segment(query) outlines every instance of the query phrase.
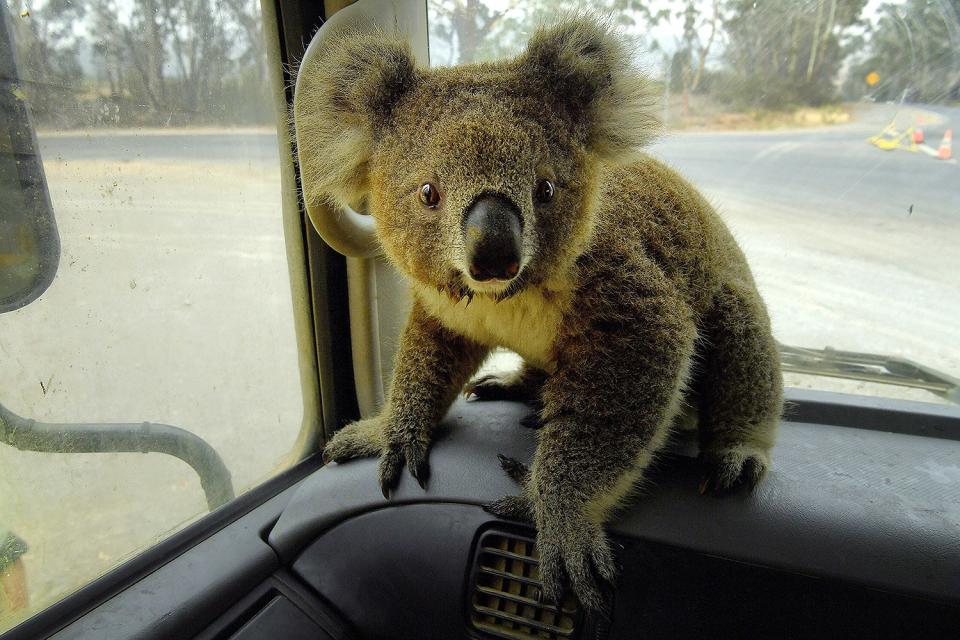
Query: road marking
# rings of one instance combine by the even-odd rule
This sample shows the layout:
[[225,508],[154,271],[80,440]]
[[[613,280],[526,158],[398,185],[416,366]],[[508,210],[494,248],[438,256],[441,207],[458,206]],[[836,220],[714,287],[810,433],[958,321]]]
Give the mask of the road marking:
[[751,161],[751,162],[773,157],[778,157],[795,150],[805,145],[805,142],[781,142],[768,147],[755,154]]

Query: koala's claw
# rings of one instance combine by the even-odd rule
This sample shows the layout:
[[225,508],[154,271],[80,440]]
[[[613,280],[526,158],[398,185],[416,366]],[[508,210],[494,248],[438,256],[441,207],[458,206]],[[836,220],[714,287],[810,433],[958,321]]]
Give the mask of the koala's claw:
[[613,583],[617,575],[617,570],[607,539],[600,526],[583,521],[562,528],[565,533],[553,532],[549,527],[541,529],[537,541],[540,558],[539,570],[545,598],[558,603],[563,595],[565,583],[569,583],[570,587],[584,609],[601,613],[606,610],[607,599],[604,595],[604,588]]
[[415,445],[408,444],[404,448],[404,453],[411,475],[415,478],[422,489],[426,490],[426,483],[429,478],[429,466],[425,448]]
[[397,486],[403,465],[403,461],[398,448],[390,448],[381,455],[378,474],[379,476],[379,482],[384,498],[390,499],[391,493]]
[[382,492],[385,498],[390,499],[391,493],[397,486],[404,466],[408,468],[410,473],[422,489],[426,489],[426,483],[429,477],[429,467],[426,447],[417,443],[408,443],[404,445],[391,445],[381,454],[379,469],[379,481]]
[[529,479],[530,473],[528,466],[512,458],[498,454],[498,459],[502,468],[511,479],[518,483],[523,484]]
[[746,487],[748,491],[753,491],[765,475],[768,465],[766,454],[762,452],[747,453],[734,449],[723,451],[702,453],[700,457],[701,464],[704,468],[704,474],[699,486],[699,493],[703,495],[710,494],[716,496],[721,496],[741,487]]

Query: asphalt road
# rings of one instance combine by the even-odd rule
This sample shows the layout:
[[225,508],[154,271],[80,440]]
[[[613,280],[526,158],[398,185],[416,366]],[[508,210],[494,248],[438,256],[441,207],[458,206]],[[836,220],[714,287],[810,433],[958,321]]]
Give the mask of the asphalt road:
[[[668,133],[652,149],[652,153],[678,167],[698,188],[718,192],[734,191],[765,199],[778,206],[817,211],[844,216],[903,216],[913,204],[913,214],[951,219],[960,211],[957,165],[934,161],[924,153],[881,152],[863,141],[893,119],[903,128],[915,124],[917,113],[937,114],[942,122],[932,123],[929,114],[924,128],[928,144],[936,147],[947,127],[960,128],[960,108],[921,105],[905,108],[889,105],[862,106],[854,124],[822,128],[764,132]],[[128,162],[136,160],[196,160],[268,165],[277,161],[275,134],[269,131],[225,132],[221,130],[196,133],[159,132],[155,134],[131,132],[41,137],[41,151],[44,159],[89,160]]]
[[78,161],[93,160],[107,162],[168,161],[242,162],[248,164],[276,164],[278,156],[275,131],[264,128],[234,130],[225,129],[203,130],[109,130],[80,133],[68,132],[39,136],[41,154],[45,161]]
[[[731,192],[762,199],[773,205],[805,212],[812,210],[838,216],[862,216],[899,218],[908,214],[951,221],[960,211],[957,165],[939,162],[922,153],[882,152],[863,141],[895,118],[903,128],[916,122],[911,113],[935,113],[943,121],[924,126],[928,144],[935,147],[947,128],[960,125],[960,108],[922,107],[903,109],[888,105],[863,106],[854,124],[827,128],[764,132],[677,133],[664,135],[651,152],[674,165],[699,188],[716,193]],[[91,134],[41,137],[41,151],[45,160],[126,162],[148,160],[240,162],[250,166],[277,162],[275,136],[271,131],[209,132],[194,133],[162,132],[154,134],[120,132],[103,135]]]
[[909,216],[952,223],[960,214],[960,166],[939,161],[925,154],[902,151],[882,151],[864,141],[895,119],[901,129],[914,125],[918,114],[931,111],[943,120],[931,125],[931,115],[927,115],[923,129],[929,145],[936,147],[949,126],[960,132],[960,109],[911,107],[902,109],[889,105],[876,105],[861,108],[854,124],[817,129],[764,132],[704,133],[668,135],[653,148],[653,153],[674,165],[698,187],[710,193],[754,198],[780,208],[794,210],[801,215],[811,211],[844,218],[899,219]]
[[[291,448],[301,423],[302,411],[287,264],[280,215],[280,179],[275,135],[269,131],[101,132],[40,135],[40,145],[64,249],[56,281],[40,299],[22,310],[0,316],[0,401],[19,414],[40,420],[72,422],[164,422],[191,430],[210,442],[223,456],[240,491],[270,475]],[[718,208],[745,249],[770,310],[777,336],[783,343],[901,355],[960,376],[960,343],[955,326],[960,310],[960,167],[915,152],[878,150],[864,141],[896,116],[901,127],[912,123],[919,111],[880,105],[864,110],[853,125],[791,131],[677,134],[667,136],[651,149],[697,185]],[[187,466],[161,455],[59,455],[22,453],[0,446],[0,521],[27,540],[31,599],[41,607],[195,518],[206,509],[197,478]],[[927,138],[935,145],[946,126],[960,126],[960,110],[938,110],[940,121],[927,127]],[[844,383],[850,391],[891,393],[864,385]],[[834,383],[793,379],[791,383],[823,387]]]

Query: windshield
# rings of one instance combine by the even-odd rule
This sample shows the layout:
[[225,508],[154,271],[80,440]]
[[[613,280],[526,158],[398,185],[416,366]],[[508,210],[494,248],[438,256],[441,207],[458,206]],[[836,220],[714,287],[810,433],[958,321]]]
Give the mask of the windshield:
[[855,375],[857,367],[844,366],[845,378],[824,378],[841,370],[821,355],[811,360],[809,351],[827,348],[908,361],[960,378],[960,346],[955,319],[960,316],[960,168],[952,151],[952,133],[960,124],[960,4],[955,1],[784,0],[704,2],[623,2],[575,3],[552,0],[430,0],[430,64],[440,66],[495,59],[519,53],[535,26],[565,10],[603,9],[637,47],[636,55],[663,95],[659,109],[665,133],[649,152],[675,167],[711,200],[739,240],[769,307],[776,337],[781,344],[804,349],[805,359],[785,358],[786,385],[944,402],[941,392],[877,384],[891,377]]

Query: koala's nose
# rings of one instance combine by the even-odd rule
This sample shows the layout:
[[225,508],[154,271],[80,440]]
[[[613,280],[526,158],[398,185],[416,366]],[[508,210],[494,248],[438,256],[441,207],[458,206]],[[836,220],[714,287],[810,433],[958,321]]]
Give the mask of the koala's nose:
[[463,224],[465,239],[465,250],[470,276],[477,281],[500,280],[510,280],[517,275],[521,259],[522,243],[522,225],[520,210],[508,199],[497,195],[484,195],[479,198],[466,210]]

